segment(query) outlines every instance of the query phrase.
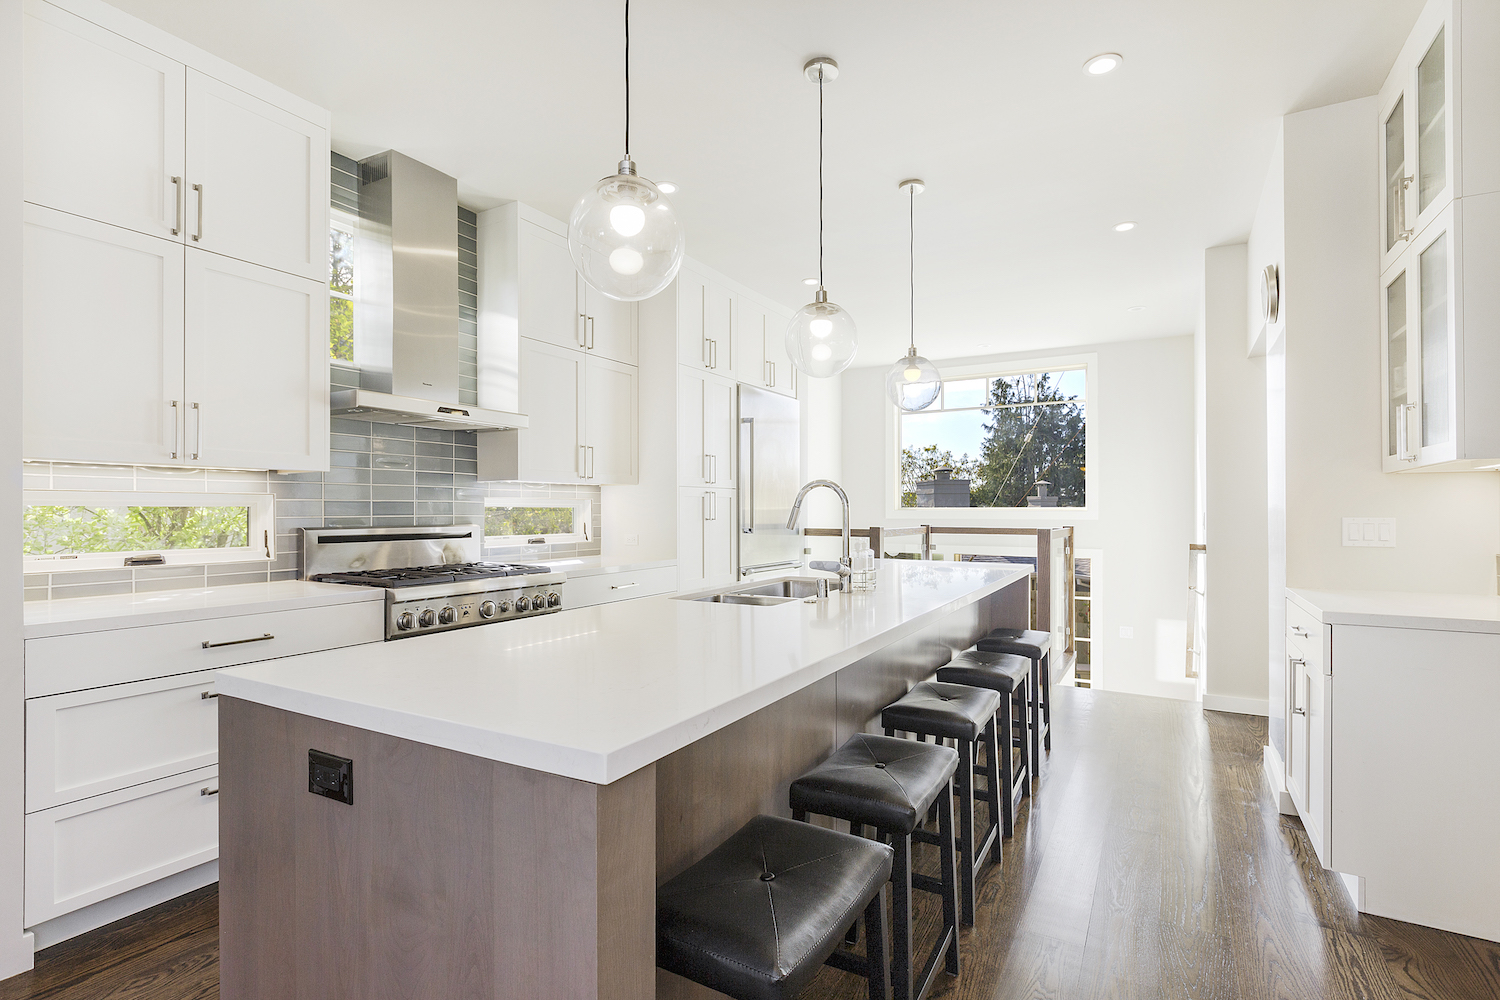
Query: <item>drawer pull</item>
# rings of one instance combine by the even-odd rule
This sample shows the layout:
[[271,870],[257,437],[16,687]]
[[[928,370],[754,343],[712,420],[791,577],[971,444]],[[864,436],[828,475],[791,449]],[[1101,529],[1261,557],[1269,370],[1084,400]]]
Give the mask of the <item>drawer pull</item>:
[[1306,660],[1299,658],[1289,658],[1290,665],[1306,667]]
[[1294,715],[1306,715],[1306,710],[1303,708],[1295,708],[1292,710]]
[[638,582],[617,585],[611,585],[610,590],[616,590],[627,589],[633,587],[638,586]]
[[202,649],[208,649],[217,648],[271,640],[275,638],[270,632],[257,637],[219,642],[202,641]]
[[206,700],[215,699],[219,697],[218,692],[204,691],[200,693],[200,700]]
[[1310,634],[1305,631],[1299,626],[1293,625],[1290,630],[1297,636],[1305,639],[1310,638]]
[[220,789],[218,788],[201,787],[200,790],[200,797],[205,797],[219,794]]

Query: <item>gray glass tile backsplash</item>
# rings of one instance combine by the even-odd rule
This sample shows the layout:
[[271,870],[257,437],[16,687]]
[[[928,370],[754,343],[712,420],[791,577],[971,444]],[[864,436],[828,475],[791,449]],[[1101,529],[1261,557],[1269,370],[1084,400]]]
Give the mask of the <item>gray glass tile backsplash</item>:
[[478,482],[475,432],[436,430],[334,418],[332,429],[332,467],[327,473],[278,473],[81,465],[30,461],[22,468],[25,489],[96,489],[222,493],[271,492],[276,498],[277,557],[274,561],[206,566],[155,567],[74,573],[30,574],[25,577],[25,599],[36,600],[215,586],[298,578],[299,528],[433,525],[482,521],[486,497],[528,500],[582,498],[593,500],[593,523],[589,543],[485,549],[485,559],[527,561],[600,555],[600,488],[596,486]]

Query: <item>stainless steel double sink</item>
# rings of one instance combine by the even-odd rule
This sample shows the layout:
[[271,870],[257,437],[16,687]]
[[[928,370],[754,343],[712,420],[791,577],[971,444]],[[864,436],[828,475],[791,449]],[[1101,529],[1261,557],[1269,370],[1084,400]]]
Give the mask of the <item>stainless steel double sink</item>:
[[[819,593],[819,578],[786,577],[749,585],[742,585],[700,596],[686,596],[677,599],[703,602],[752,606],[774,606],[817,597]],[[830,581],[831,589],[837,589],[837,581]]]

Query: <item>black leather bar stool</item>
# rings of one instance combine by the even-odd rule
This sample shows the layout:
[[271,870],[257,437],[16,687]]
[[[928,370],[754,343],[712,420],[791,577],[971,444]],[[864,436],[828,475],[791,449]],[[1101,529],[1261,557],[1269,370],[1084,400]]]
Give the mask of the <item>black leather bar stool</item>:
[[[974,812],[975,747],[983,740],[988,750],[987,785],[997,802],[1001,797],[998,770],[998,744],[995,721],[1000,698],[997,691],[932,681],[917,684],[901,699],[884,709],[881,723],[888,737],[898,731],[914,734],[924,740],[931,735],[935,741],[954,739],[959,758],[956,780],[959,803],[959,847],[961,858],[960,880],[964,887],[962,911],[964,925],[973,926],[975,915],[975,876],[987,852],[996,864],[1001,863],[999,808],[990,806],[988,828],[982,841],[976,842]],[[919,829],[912,834],[914,841],[941,844],[941,837]]]
[[1031,769],[1033,778],[1039,778],[1042,749],[1051,752],[1050,723],[1050,632],[1015,628],[997,628],[973,647],[981,652],[1010,653],[1027,657],[1031,662]]
[[[888,845],[784,818],[758,815],[707,856],[657,889],[657,966],[740,1000],[792,1000],[803,991],[824,963],[867,977],[870,1000],[887,1000],[883,890],[891,874],[894,850]],[[866,958],[837,950],[842,933],[863,914],[867,923]]]
[[[805,821],[809,813],[849,821],[851,834],[862,835],[864,827],[873,827],[879,839],[895,848],[891,880],[893,886],[891,972],[895,1000],[919,1000],[929,991],[945,958],[947,973],[959,976],[958,893],[953,830],[953,781],[960,757],[949,747],[861,733],[852,737],[831,756],[791,784],[789,797],[794,819]],[[942,896],[944,923],[937,942],[914,981],[911,894],[913,887]],[[911,872],[911,840],[930,807],[938,810],[942,875],[936,879]]]
[[1029,796],[1029,756],[1028,689],[1030,666],[1027,658],[1015,654],[991,653],[969,650],[955,656],[950,663],[937,671],[938,681],[991,689],[1001,695],[997,716],[997,729],[1000,752],[999,764],[1000,788],[1008,792],[1000,802],[990,802],[1001,809],[1003,835],[1007,838],[1013,837],[1016,812],[1022,799]]

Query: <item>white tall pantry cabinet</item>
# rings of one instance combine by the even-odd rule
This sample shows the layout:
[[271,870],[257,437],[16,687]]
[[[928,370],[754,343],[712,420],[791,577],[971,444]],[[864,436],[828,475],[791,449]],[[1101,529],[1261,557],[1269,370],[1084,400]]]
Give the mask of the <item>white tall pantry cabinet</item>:
[[28,459],[321,471],[328,463],[327,234],[328,114],[98,2],[75,0],[63,5],[28,0],[25,9],[25,266],[28,289],[23,320],[27,369],[23,401],[23,451]]

